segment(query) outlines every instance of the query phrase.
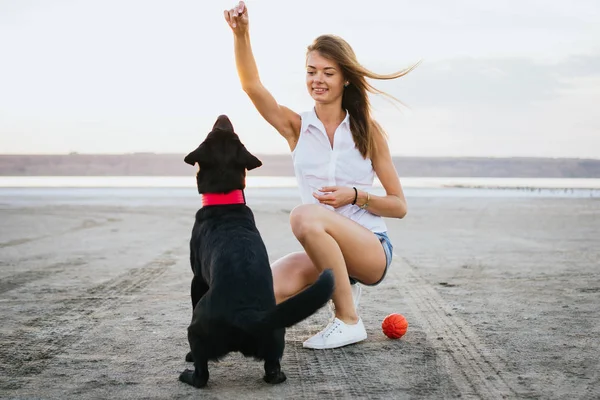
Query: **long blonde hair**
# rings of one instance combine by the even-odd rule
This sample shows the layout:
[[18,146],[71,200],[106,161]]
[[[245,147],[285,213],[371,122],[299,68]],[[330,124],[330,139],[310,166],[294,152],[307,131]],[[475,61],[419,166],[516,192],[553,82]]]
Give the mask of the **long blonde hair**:
[[343,38],[333,35],[320,35],[307,47],[307,55],[312,51],[317,51],[320,55],[337,63],[340,67],[345,80],[349,82],[344,91],[342,99],[342,108],[348,110],[352,134],[356,146],[364,158],[372,156],[375,145],[374,134],[384,134],[383,129],[371,118],[371,106],[368,97],[368,92],[375,94],[381,94],[397,100],[386,93],[373,87],[366,79],[389,80],[401,77],[413,70],[419,63],[415,64],[408,68],[391,74],[377,74],[367,69],[360,64],[351,46]]

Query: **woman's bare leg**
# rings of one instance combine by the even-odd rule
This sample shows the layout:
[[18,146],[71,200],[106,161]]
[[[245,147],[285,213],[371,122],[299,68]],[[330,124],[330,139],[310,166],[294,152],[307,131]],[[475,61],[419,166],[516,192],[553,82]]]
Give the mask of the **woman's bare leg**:
[[271,266],[273,275],[275,296],[277,304],[298,293],[316,281],[320,273],[305,252],[303,251],[289,254],[275,261]]
[[[348,276],[351,275],[366,283],[376,283],[384,273],[386,263],[385,254],[378,238],[369,230],[349,219],[319,205],[302,205],[295,208],[290,215],[292,231],[304,248],[314,268],[311,268],[302,253],[295,253],[286,261],[274,266],[275,287],[279,287],[279,296],[289,295],[295,288],[299,291],[316,280],[320,272],[326,269],[332,269],[335,277],[335,290],[332,298],[335,305],[336,317],[346,323],[352,324],[358,322],[358,316],[354,308]],[[297,270],[294,269],[293,260],[298,261]],[[289,280],[286,284],[283,280]]]

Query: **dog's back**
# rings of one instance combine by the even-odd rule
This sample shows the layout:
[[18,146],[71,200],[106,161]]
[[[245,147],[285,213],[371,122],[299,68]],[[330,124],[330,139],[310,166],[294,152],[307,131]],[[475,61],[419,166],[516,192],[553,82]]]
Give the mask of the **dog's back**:
[[195,275],[200,275],[209,288],[202,301],[211,303],[205,305],[210,311],[210,318],[235,325],[241,313],[247,310],[264,310],[274,307],[275,303],[273,288],[273,281],[266,248],[255,223],[253,213],[245,204],[205,207],[198,211],[190,242],[192,268]]
[[253,335],[261,334],[266,331],[289,327],[310,316],[328,301],[333,291],[333,274],[327,270],[316,283],[303,292],[276,306],[273,288],[273,280],[266,249],[255,223],[252,211],[246,205],[229,205],[202,208],[198,211],[191,241],[195,274],[200,274],[210,288],[200,302],[200,308],[196,311],[193,324],[207,324],[218,325],[222,329],[229,328],[238,329]]

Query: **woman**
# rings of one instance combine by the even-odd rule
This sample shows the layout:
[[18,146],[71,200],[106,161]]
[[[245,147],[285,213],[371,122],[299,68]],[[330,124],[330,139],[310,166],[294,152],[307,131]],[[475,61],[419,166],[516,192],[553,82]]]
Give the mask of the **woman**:
[[[280,302],[300,291],[315,281],[324,268],[333,269],[336,285],[332,298],[335,309],[335,318],[326,328],[304,342],[304,347],[316,349],[335,348],[359,342],[367,338],[366,330],[356,311],[361,290],[356,281],[366,285],[377,285],[384,277],[392,257],[392,245],[386,233],[386,226],[382,217],[403,218],[408,210],[401,185],[392,161],[385,135],[381,128],[371,117],[367,92],[382,93],[370,85],[365,78],[392,79],[406,74],[410,69],[389,75],[377,75],[367,70],[358,63],[351,47],[341,38],[329,35],[320,36],[308,48],[306,60],[306,82],[308,91],[315,102],[314,110],[299,114],[279,104],[261,83],[251,47],[248,28],[248,11],[244,3],[240,3],[234,8],[223,13],[234,34],[234,46],[237,70],[242,87],[264,119],[274,127],[287,141],[292,152],[295,171],[303,203],[290,213],[291,229],[305,251],[290,254],[276,261],[272,266],[276,299]],[[369,193],[376,174],[386,191],[386,196],[376,196]]]

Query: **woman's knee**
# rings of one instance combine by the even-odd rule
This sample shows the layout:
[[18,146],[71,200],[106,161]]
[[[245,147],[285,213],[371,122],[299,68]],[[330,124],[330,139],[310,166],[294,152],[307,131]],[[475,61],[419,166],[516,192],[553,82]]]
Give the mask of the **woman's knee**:
[[308,237],[313,234],[321,232],[324,230],[320,217],[323,211],[320,206],[311,204],[297,206],[293,209],[290,215],[290,223],[292,231],[297,239],[301,242]]

